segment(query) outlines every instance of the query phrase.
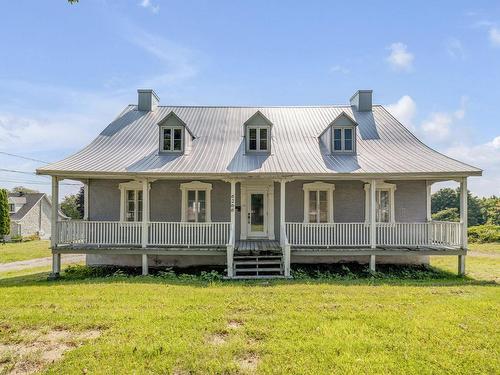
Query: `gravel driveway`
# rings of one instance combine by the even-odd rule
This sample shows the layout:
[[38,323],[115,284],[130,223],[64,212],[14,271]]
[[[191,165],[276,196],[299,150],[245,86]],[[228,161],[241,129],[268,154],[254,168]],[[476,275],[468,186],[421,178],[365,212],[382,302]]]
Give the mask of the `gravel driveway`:
[[[0,264],[0,272],[11,271],[15,271],[32,268],[48,266],[51,266],[52,262],[52,257],[46,257],[44,258],[39,258],[27,260],[8,263]],[[61,257],[62,264],[69,263],[77,263],[85,261],[85,255],[77,254],[63,254]]]

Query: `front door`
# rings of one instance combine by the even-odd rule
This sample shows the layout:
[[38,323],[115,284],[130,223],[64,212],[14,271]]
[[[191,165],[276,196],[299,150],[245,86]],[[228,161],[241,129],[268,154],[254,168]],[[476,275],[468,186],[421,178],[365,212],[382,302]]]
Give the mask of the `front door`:
[[249,237],[267,237],[267,199],[265,191],[255,191],[253,192],[249,192],[248,197],[248,214],[247,212],[248,220],[248,232]]

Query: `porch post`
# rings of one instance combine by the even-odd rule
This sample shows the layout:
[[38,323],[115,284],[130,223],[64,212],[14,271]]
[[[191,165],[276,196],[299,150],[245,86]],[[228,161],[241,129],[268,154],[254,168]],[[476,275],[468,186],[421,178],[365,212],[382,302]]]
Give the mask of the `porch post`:
[[235,241],[236,219],[236,206],[235,202],[236,198],[236,186],[237,180],[230,180],[231,191],[230,194],[230,234],[229,238],[230,238],[229,242],[227,246],[227,276],[231,278],[234,276],[233,265],[234,249]]
[[371,180],[370,185],[370,244],[372,249],[376,249],[376,180]]
[[433,241],[432,230],[432,220],[431,199],[431,193],[432,181],[426,181],[426,210],[427,232],[427,241],[428,245],[432,245]]
[[58,215],[59,211],[58,207],[59,197],[59,178],[55,176],[52,176],[52,194],[51,217],[51,246],[53,254],[52,255],[52,272],[51,277],[56,278],[59,276],[61,268],[61,254],[53,252],[56,250],[58,242]]
[[88,220],[89,216],[89,180],[86,180],[83,185],[84,195],[84,211],[83,220]]
[[286,184],[287,180],[283,179],[280,182],[280,242],[282,249],[283,253],[284,273],[284,277],[290,277],[290,265],[291,261],[290,256],[290,246],[286,237],[286,230],[285,225],[286,219],[285,215],[286,199]]
[[[143,205],[142,209],[143,213],[142,222],[142,233],[141,240],[142,248],[146,248],[148,244],[148,233],[150,217],[149,187],[149,182],[146,178],[142,181],[143,201]],[[146,253],[142,253],[142,274],[147,276],[148,272],[148,257]]]
[[[467,231],[468,223],[468,196],[467,181],[467,177],[460,180],[460,212],[461,234],[461,248],[466,251],[468,246],[468,235]],[[465,274],[465,255],[458,255],[458,272],[461,276]]]

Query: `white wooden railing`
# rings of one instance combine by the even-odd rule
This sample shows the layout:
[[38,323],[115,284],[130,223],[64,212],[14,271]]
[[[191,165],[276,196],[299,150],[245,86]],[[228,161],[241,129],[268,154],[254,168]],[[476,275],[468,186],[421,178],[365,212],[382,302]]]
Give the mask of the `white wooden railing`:
[[[376,223],[376,245],[387,246],[460,246],[461,232],[461,224],[454,222],[436,222],[409,223]],[[324,247],[335,247],[350,246],[355,247],[370,246],[370,223],[293,223],[289,222],[284,224],[288,243],[293,246]]]
[[230,222],[195,223],[173,222],[149,222],[149,238],[148,245],[159,246],[186,245],[191,246],[208,246],[225,245],[229,243]]
[[285,227],[286,233],[289,244],[293,246],[320,246],[369,246],[370,234],[369,226],[364,223],[298,223],[286,222]]
[[[58,244],[125,246],[142,246],[143,222],[90,221],[84,221],[70,220],[58,222]],[[149,222],[148,227],[146,245],[151,246],[207,246],[226,245],[229,240],[229,233],[230,223],[224,222],[200,223],[162,222]]]
[[454,246],[461,246],[462,227],[461,223],[457,222],[433,221],[430,223],[432,224],[430,233],[431,235],[433,245]]
[[58,222],[58,244],[77,244],[100,245],[128,245],[133,246],[141,244],[142,234],[142,226],[140,222],[127,222],[105,221],[77,221],[70,220]]

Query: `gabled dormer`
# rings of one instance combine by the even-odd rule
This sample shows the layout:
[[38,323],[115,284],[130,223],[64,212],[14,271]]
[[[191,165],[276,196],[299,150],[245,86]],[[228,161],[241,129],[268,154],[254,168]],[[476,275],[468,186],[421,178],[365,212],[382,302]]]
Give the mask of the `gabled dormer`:
[[172,110],[171,112],[158,123],[159,127],[159,153],[170,153],[187,154],[191,148],[192,142],[195,138],[184,121],[179,118]]
[[244,124],[244,134],[246,149],[247,153],[271,153],[271,142],[272,122],[259,111],[258,111],[248,119]]
[[321,141],[331,154],[352,154],[356,153],[356,132],[357,122],[349,115],[346,112],[342,111],[328,126],[319,137]]

